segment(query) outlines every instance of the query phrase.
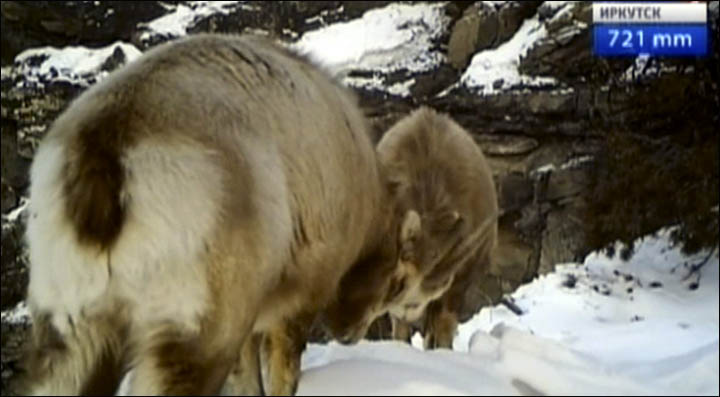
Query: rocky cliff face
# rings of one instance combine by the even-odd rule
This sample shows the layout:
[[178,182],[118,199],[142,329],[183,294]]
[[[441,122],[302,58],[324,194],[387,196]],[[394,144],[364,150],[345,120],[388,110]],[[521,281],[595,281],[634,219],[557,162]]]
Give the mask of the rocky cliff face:
[[[379,137],[393,122],[421,104],[449,113],[472,133],[489,158],[496,179],[503,216],[501,220],[499,257],[494,276],[480,281],[470,294],[466,317],[530,279],[551,270],[556,263],[581,259],[587,252],[581,222],[588,177],[607,132],[608,120],[634,111],[626,93],[608,89],[612,81],[642,81],[644,85],[693,71],[686,62],[640,59],[601,60],[591,54],[591,2],[492,1],[412,2],[364,1],[215,2],[195,1],[1,2],[2,53],[2,107],[2,310],[10,308],[22,299],[27,284],[26,258],[22,241],[24,205],[28,183],[28,168],[38,141],[54,118],[82,91],[150,47],[179,36],[201,32],[255,33],[272,36],[319,61],[346,84],[354,88]],[[3,322],[2,384],[12,373],[14,341],[6,340],[6,327],[14,327]],[[717,33],[717,0],[709,5],[711,23]],[[384,334],[387,326],[379,325],[375,334]]]

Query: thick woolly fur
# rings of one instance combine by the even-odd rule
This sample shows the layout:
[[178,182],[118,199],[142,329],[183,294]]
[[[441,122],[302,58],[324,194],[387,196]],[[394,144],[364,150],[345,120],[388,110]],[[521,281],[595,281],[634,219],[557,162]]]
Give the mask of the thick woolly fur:
[[425,343],[428,348],[439,347],[451,348],[457,322],[457,315],[464,303],[464,295],[473,282],[487,273],[490,268],[497,237],[498,204],[491,170],[483,154],[468,132],[451,119],[428,108],[420,108],[400,121],[387,132],[379,143],[377,151],[389,179],[395,186],[399,206],[410,214],[409,235],[400,251],[400,282],[404,285],[404,289],[389,308],[396,329],[393,333],[399,338],[409,338],[408,332],[398,328],[425,317]]
[[[241,368],[232,369],[246,340],[254,333],[270,335],[263,344],[281,343],[288,320],[319,311],[333,299],[341,277],[353,264],[373,258],[393,267],[395,262],[378,253],[393,227],[376,158],[363,118],[351,95],[308,63],[261,38],[201,34],[157,47],[81,95],[56,121],[40,145],[32,166],[30,214],[27,235],[31,260],[28,298],[35,321],[34,344],[28,356],[28,393],[40,395],[112,392],[127,369],[133,368],[130,394],[217,394],[228,373],[242,374]],[[256,382],[255,374],[243,376]],[[291,393],[296,381],[288,381]],[[257,385],[244,386],[257,392]]]

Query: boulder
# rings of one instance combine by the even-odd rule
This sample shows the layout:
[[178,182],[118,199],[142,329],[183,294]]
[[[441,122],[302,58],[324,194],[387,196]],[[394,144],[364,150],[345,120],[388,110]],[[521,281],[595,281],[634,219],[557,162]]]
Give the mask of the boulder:
[[[1,154],[0,161],[2,173],[3,186],[8,186],[14,192],[21,192],[27,187],[28,179],[29,165],[30,161],[19,154],[17,135],[17,121],[7,118],[3,118],[0,128],[1,142],[0,140]],[[3,208],[2,212],[6,213],[5,199],[6,189],[3,187]]]
[[542,1],[509,1],[501,4],[490,2],[477,2],[473,5],[466,8],[462,16],[453,26],[448,45],[448,58],[451,65],[457,69],[464,69],[468,64],[472,56],[479,51],[496,47],[511,38],[517,31],[525,19],[533,15]]
[[25,297],[28,282],[27,261],[27,257],[24,242],[24,221],[12,222],[3,221],[2,230],[2,251],[0,267],[1,278],[0,279],[0,309],[5,310],[13,307]]
[[119,40],[129,42],[135,33],[137,24],[155,19],[166,13],[168,5],[180,2],[175,1],[32,1],[2,1],[0,11],[2,35],[1,42],[2,64],[7,65],[12,63],[16,55],[29,48],[49,46],[60,47],[72,45],[83,45],[94,48],[105,46]]
[[2,191],[1,194],[1,200],[2,214],[6,213],[15,208],[19,205],[18,197],[14,189],[7,184],[4,179],[2,179],[1,186]]

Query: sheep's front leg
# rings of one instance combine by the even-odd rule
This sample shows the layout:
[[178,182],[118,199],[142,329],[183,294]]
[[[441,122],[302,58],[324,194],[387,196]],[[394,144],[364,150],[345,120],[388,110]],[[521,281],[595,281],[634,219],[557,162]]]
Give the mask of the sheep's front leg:
[[263,369],[263,386],[267,395],[295,395],[299,383],[301,368],[301,356],[306,346],[308,332],[312,324],[313,316],[309,315],[301,315],[276,327],[264,335],[263,342],[261,346],[261,361]]
[[223,395],[242,396],[263,396],[262,381],[262,377],[260,369],[260,347],[263,338],[263,334],[254,334],[245,341],[239,353],[237,362],[236,362],[227,379],[222,392]]

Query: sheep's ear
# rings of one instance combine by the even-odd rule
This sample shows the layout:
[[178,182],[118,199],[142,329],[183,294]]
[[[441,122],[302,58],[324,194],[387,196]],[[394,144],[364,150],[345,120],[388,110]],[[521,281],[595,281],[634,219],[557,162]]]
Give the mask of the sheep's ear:
[[401,258],[405,260],[410,260],[412,257],[415,250],[416,244],[420,236],[422,226],[419,214],[413,210],[408,210],[404,215],[400,231],[400,236]]

